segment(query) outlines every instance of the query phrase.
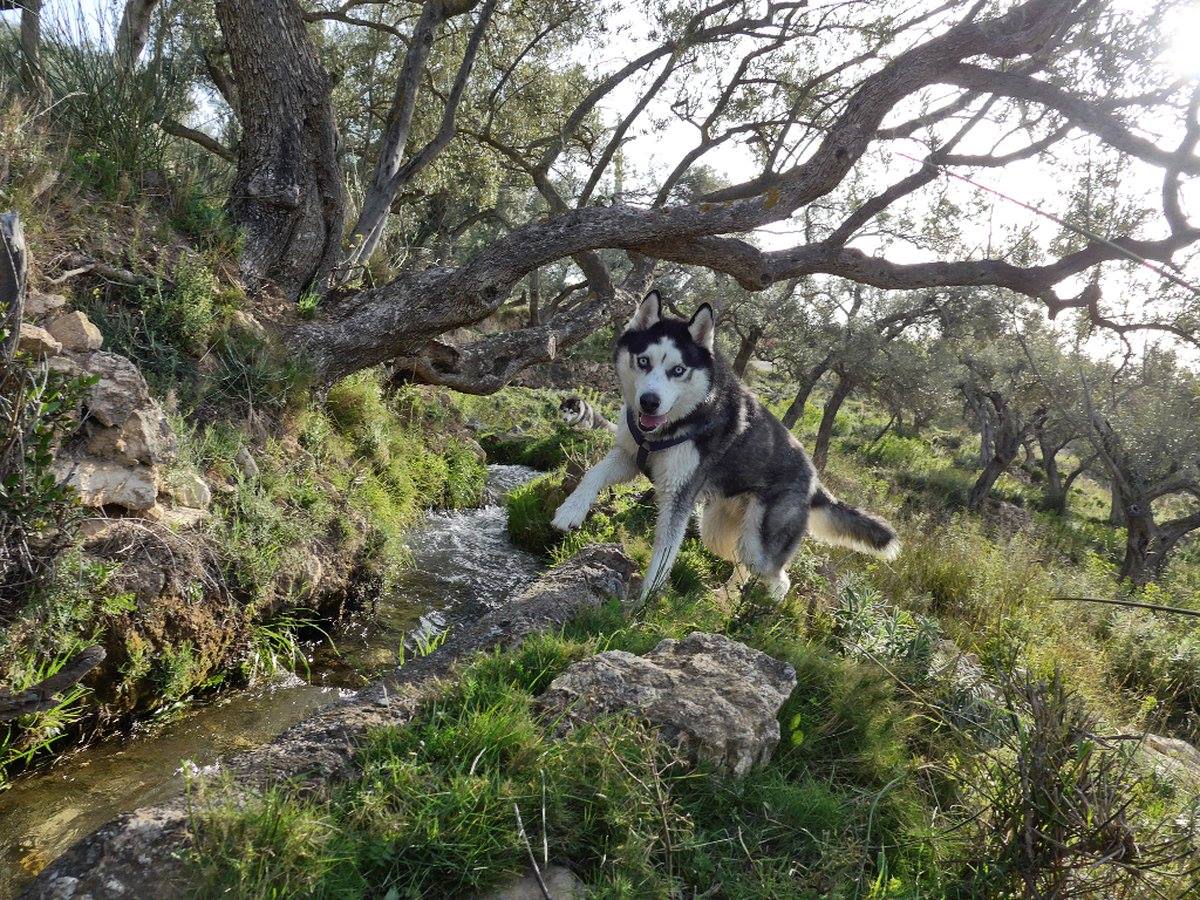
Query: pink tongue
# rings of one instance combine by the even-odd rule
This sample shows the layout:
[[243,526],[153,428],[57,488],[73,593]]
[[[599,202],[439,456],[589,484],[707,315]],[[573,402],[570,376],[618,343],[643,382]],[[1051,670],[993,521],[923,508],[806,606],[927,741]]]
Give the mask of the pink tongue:
[[666,416],[656,416],[643,413],[639,417],[639,423],[643,429],[651,430],[661,425],[665,420]]

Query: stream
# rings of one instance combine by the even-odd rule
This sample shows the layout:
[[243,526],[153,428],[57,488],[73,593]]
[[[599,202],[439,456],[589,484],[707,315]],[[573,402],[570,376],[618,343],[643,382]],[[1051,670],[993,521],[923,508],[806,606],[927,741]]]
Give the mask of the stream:
[[164,800],[181,791],[183,764],[208,765],[225,755],[239,753],[264,744],[311,713],[361,687],[396,664],[404,645],[410,652],[417,641],[429,642],[458,622],[474,619],[505,601],[537,577],[542,561],[510,544],[502,495],[539,473],[524,466],[490,465],[484,503],[481,508],[429,513],[424,526],[413,531],[407,541],[413,558],[390,595],[336,633],[336,650],[324,645],[313,652],[309,670],[256,689],[221,695],[208,702],[194,704],[168,721],[142,724],[129,735],[97,742],[56,759],[52,765],[17,777],[9,790],[0,793],[0,900],[8,900],[39,871],[75,841],[120,814]]

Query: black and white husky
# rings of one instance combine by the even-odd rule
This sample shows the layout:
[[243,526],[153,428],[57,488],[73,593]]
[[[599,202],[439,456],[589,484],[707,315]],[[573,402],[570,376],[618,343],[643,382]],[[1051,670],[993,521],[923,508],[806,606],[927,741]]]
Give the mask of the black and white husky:
[[816,471],[800,444],[739,380],[713,348],[715,320],[711,306],[702,304],[689,321],[663,317],[659,292],[651,291],[641,302],[616,343],[614,359],[624,401],[613,448],[585,477],[556,512],[552,525],[562,531],[580,526],[600,491],[644,472],[655,485],[658,513],[653,551],[642,593],[643,600],[660,587],[671,570],[696,503],[702,503],[701,538],[710,551],[738,565],[741,577],[758,576],[775,596],[785,595],[791,584],[786,570],[804,534],[891,560],[901,548],[895,530],[883,520],[837,500],[819,484]]
[[584,430],[605,430],[615,433],[618,428],[608,420],[588,402],[579,396],[567,396],[560,403],[559,411],[562,421],[568,425]]

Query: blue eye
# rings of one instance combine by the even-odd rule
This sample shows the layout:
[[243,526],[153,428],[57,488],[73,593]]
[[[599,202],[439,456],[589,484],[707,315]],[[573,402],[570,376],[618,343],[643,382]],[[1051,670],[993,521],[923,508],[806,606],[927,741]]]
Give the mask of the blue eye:
[[682,376],[686,372],[686,368],[681,365],[677,365],[671,369],[669,374],[673,377],[677,378]]
[[647,371],[650,369],[650,362],[647,356],[639,356],[636,360],[638,368]]

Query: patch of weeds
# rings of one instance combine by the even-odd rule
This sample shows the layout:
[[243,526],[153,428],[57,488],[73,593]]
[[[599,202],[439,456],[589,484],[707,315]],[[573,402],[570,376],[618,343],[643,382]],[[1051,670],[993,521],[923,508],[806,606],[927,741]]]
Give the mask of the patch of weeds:
[[300,317],[305,320],[313,320],[316,316],[321,299],[320,295],[312,291],[306,291],[297,299],[297,311]]

